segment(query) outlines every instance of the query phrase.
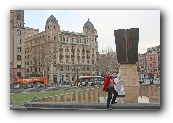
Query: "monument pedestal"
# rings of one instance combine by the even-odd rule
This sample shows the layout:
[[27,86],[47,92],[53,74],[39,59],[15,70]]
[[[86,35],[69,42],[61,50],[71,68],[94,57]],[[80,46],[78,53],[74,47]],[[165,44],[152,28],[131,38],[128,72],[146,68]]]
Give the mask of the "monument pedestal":
[[120,72],[122,80],[123,86],[124,84],[125,98],[125,103],[138,103],[139,91],[139,85],[140,87],[139,80],[137,71],[137,67],[136,64],[120,64],[119,72]]

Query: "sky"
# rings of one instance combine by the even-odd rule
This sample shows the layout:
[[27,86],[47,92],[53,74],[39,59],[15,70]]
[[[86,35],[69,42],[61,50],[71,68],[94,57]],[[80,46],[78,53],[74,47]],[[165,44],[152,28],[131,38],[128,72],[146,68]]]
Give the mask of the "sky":
[[97,31],[98,35],[98,49],[101,54],[105,49],[112,48],[113,51],[116,51],[115,39],[114,34],[114,30],[122,29],[139,28],[139,36],[138,49],[138,53],[143,53],[147,52],[147,48],[155,47],[160,45],[160,10],[67,10],[63,9],[65,10],[24,10],[24,17],[25,27],[36,28],[34,29],[39,29],[40,32],[45,30],[45,28],[46,20],[52,15],[57,19],[60,26],[60,30],[68,31],[72,32],[79,32],[79,33],[83,32],[83,28],[84,24],[88,21],[88,17],[90,21],[94,26],[94,27]]

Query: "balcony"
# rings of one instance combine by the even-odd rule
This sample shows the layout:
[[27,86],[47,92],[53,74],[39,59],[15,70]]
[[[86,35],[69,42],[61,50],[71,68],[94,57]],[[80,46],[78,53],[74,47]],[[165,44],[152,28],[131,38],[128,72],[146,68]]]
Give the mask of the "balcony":
[[90,56],[87,56],[87,59],[90,59]]
[[83,50],[82,48],[82,52],[85,52],[84,48]]
[[85,59],[85,56],[82,56],[83,59]]
[[65,49],[66,52],[69,52],[69,49]]
[[71,55],[71,58],[75,58],[75,56],[73,55]]
[[86,50],[86,53],[89,53],[90,51],[91,50]]
[[71,49],[71,52],[75,52],[75,49]]
[[63,48],[59,48],[59,51],[63,51]]
[[69,58],[71,56],[68,55],[64,55],[67,57],[65,58]]
[[59,55],[60,59],[61,58],[65,57],[63,55]]

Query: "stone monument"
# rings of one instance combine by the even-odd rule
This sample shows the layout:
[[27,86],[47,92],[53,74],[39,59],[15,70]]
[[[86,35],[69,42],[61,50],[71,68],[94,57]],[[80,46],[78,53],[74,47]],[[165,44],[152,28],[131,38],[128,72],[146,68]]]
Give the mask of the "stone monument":
[[119,73],[121,74],[122,82],[124,86],[125,95],[125,99],[124,101],[128,103],[138,103],[139,89],[139,85],[140,87],[138,76],[136,62],[138,62],[138,50],[139,32],[139,28],[131,28],[129,29],[124,29],[114,30],[114,32],[116,48],[118,62],[120,63]]

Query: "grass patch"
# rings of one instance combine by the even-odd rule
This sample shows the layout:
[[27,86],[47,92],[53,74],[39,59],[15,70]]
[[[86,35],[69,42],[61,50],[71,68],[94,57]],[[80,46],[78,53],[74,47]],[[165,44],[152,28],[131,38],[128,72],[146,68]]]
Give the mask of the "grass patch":
[[15,93],[10,95],[10,104],[16,105],[20,105],[28,101],[34,99],[32,98],[36,98],[36,99],[45,97],[57,95],[67,93],[73,92],[79,90],[77,89],[70,89],[68,90],[60,90],[52,91],[38,92],[21,93]]

